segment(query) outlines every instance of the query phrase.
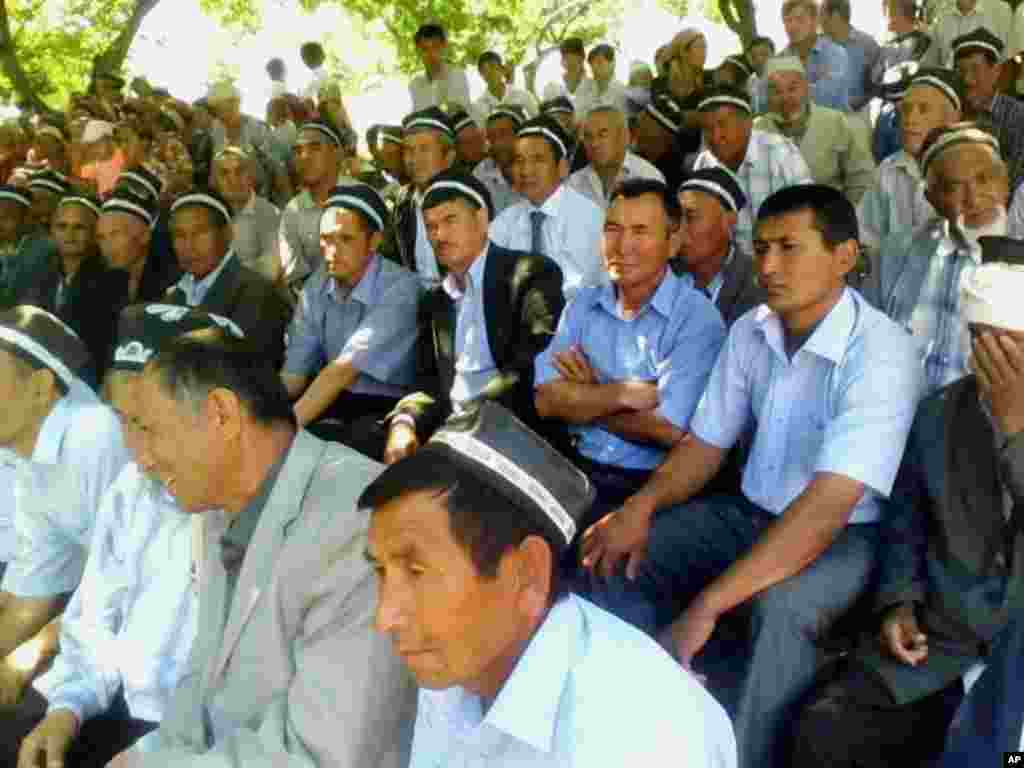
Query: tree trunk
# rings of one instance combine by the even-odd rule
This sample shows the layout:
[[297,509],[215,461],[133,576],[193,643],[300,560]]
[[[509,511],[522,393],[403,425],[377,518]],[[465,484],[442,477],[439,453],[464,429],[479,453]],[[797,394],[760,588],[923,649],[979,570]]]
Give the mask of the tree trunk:
[[719,0],[722,16],[728,27],[740,38],[745,50],[757,34],[755,12],[752,0]]
[[40,111],[49,111],[49,107],[41,100],[19,61],[10,28],[10,24],[5,0],[0,0],[0,66],[11,82],[15,91],[24,103],[33,108]]

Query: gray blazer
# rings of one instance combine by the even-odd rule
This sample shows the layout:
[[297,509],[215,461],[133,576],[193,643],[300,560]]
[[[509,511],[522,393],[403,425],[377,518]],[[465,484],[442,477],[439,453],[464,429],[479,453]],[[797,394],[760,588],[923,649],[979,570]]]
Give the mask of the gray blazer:
[[415,709],[415,688],[387,639],[373,630],[377,582],[363,556],[369,519],[354,505],[359,494],[382,467],[341,445],[328,444],[301,430],[296,436],[264,508],[245,557],[225,627],[226,574],[220,560],[218,538],[224,529],[222,517],[213,513],[204,520],[209,544],[201,571],[199,627],[190,662],[159,731],[161,750],[143,756],[142,765],[183,768],[398,768],[407,764]]
[[716,301],[716,305],[720,312],[727,327],[731,327],[734,321],[751,309],[765,302],[765,293],[756,283],[751,256],[743,251],[739,246],[735,246],[732,260],[723,269],[723,283]]

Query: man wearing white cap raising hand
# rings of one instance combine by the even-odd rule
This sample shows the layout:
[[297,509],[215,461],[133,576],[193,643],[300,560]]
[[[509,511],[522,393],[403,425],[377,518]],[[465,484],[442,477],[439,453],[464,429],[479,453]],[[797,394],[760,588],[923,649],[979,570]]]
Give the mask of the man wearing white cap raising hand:
[[[1012,617],[1019,616],[1024,583],[1024,324],[1020,298],[1024,289],[1024,243],[1000,238],[982,238],[982,264],[961,283],[960,299],[964,321],[970,330],[971,374],[940,390],[920,403],[899,475],[883,520],[880,554],[880,581],[874,602],[879,616],[879,644],[860,649],[833,680],[825,680],[800,719],[794,766],[880,766],[929,764],[943,747],[943,738],[964,691],[976,680],[992,642]],[[986,764],[974,759],[949,765]],[[1018,749],[1016,743],[999,746],[998,750]]]

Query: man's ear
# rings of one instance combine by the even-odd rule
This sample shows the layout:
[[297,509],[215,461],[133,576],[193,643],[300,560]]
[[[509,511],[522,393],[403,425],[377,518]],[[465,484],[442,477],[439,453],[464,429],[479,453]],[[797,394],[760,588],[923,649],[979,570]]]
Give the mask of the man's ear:
[[554,584],[552,576],[557,564],[550,545],[540,536],[532,535],[525,538],[514,551],[508,553],[503,564],[513,569],[511,577],[515,579],[516,593],[515,598],[522,613],[538,623],[547,610],[551,600]]
[[236,438],[241,434],[244,408],[242,403],[234,392],[225,388],[215,388],[207,396],[203,411],[203,417],[206,421],[207,426],[216,429],[226,441]]
[[370,246],[372,251],[378,251],[383,241],[383,232],[379,231],[375,231],[371,236],[370,241]]
[[851,273],[858,263],[860,251],[860,246],[858,242],[851,239],[837,245],[833,253],[835,260],[835,268],[840,275],[845,276]]
[[558,163],[558,176],[560,180],[564,180],[568,176],[570,171],[570,167],[569,162],[567,158],[562,158]]

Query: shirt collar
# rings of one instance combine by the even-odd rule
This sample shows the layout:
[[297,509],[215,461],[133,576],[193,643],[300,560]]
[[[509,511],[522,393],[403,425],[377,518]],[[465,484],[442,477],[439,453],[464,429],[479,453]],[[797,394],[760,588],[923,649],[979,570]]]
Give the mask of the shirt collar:
[[32,455],[32,461],[41,463],[52,464],[59,464],[59,455],[64,436],[68,428],[71,415],[71,409],[66,396],[58,400],[45,418],[37,438]]
[[892,163],[894,166],[906,169],[914,178],[921,179],[921,174],[920,167],[918,161],[911,155],[901,148],[893,157]]
[[[848,287],[843,292],[839,300],[820,323],[799,351],[812,353],[837,365],[841,363],[846,353],[856,320],[858,312],[856,300]],[[777,314],[766,305],[762,305],[757,311],[756,322],[769,346],[780,356],[785,357],[784,332],[781,320]]]
[[229,249],[220,263],[214,270],[204,277],[197,281],[192,273],[186,273],[181,277],[180,286],[187,293],[201,292],[204,296],[214,284],[227,265],[233,255],[233,249]]
[[[673,313],[678,292],[684,282],[668,267],[661,282],[648,302],[637,316],[647,310],[648,307],[652,308],[665,318],[669,318]],[[617,291],[614,285],[606,282],[595,295],[594,304],[600,306],[610,314],[621,319]]]
[[263,511],[275,485],[281,469],[290,451],[286,450],[270,469],[257,494],[242,510],[229,526],[222,536],[222,540],[244,552],[247,548],[258,525]]
[[489,241],[485,245],[483,251],[476,259],[468,271],[465,290],[459,287],[455,275],[449,272],[442,282],[442,288],[453,301],[459,301],[468,293],[476,292],[482,284],[484,266],[490,245]]
[[529,745],[540,752],[550,754],[554,747],[554,737],[562,696],[577,649],[580,636],[584,629],[580,612],[573,599],[565,598],[556,603],[538,629],[490,708],[484,722],[512,738]]
[[541,206],[537,207],[528,203],[530,212],[536,211],[540,211],[552,218],[558,218],[560,211],[562,201],[564,197],[563,191],[566,187],[563,181],[559,184],[543,203]]
[[241,215],[249,215],[253,214],[255,210],[256,200],[256,193],[254,190],[251,194],[250,199],[239,213]]

